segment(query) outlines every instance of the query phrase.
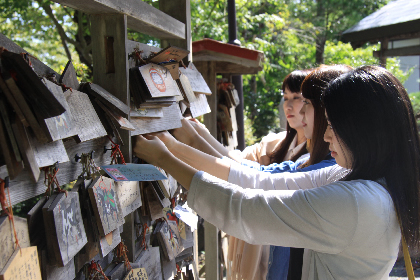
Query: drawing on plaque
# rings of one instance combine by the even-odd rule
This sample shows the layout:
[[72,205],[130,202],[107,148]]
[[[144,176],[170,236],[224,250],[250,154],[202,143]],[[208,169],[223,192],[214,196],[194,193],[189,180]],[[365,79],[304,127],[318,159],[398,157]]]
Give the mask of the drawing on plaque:
[[[164,80],[159,72],[162,70],[160,69],[158,70],[154,68],[151,68],[149,71],[150,76],[155,87],[161,92],[165,92],[166,90],[166,88]],[[164,74],[163,72],[162,74]]]
[[115,168],[105,168],[105,169],[107,172],[108,173],[117,180],[123,180],[127,181],[128,179],[120,172],[121,171]]
[[59,251],[61,258],[60,263],[65,266],[83,247],[87,243],[87,239],[82,219],[78,195],[78,193],[70,192],[66,195],[62,194],[61,198],[57,197],[58,203],[54,206],[53,204],[48,211],[53,211],[54,220],[57,237]]
[[92,203],[95,213],[96,218],[101,235],[104,236],[117,228],[121,224],[123,223],[122,213],[117,204],[117,195],[115,191],[114,182],[111,178],[103,177],[98,179],[90,189],[89,187],[89,192]]

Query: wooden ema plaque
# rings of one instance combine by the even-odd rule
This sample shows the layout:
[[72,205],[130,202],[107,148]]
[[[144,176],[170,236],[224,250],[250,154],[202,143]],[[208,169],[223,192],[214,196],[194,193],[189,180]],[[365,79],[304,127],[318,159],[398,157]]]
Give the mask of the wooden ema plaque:
[[101,236],[104,236],[116,229],[119,226],[124,223],[121,211],[118,206],[117,201],[117,195],[115,189],[114,180],[106,177],[101,176],[96,179],[92,185],[88,190],[95,216],[98,228]]
[[76,135],[73,123],[73,118],[71,114],[69,106],[66,101],[61,86],[55,84],[44,78],[43,77],[42,81],[46,86],[54,95],[56,98],[62,105],[66,110],[65,112],[58,116],[39,121],[44,121],[45,129],[48,133],[46,133],[50,141],[54,141],[70,137]]
[[162,272],[160,256],[160,251],[159,247],[154,247],[148,246],[147,249],[143,250],[140,254],[139,256],[134,263],[138,265],[139,267],[143,267],[147,269],[146,270],[149,280],[162,280]]
[[118,128],[126,130],[134,131],[135,127],[124,117],[120,114],[104,105],[99,99],[95,99],[95,101],[108,117],[112,119],[111,120]]
[[190,102],[190,109],[192,117],[196,118],[197,117],[211,112],[210,106],[209,106],[206,95],[199,93],[201,94],[196,94],[196,100],[192,102]]
[[142,205],[142,199],[141,199],[139,183],[138,181],[119,181],[115,182],[115,186],[118,199],[122,212],[123,218],[137,209]]
[[79,81],[78,83],[76,72],[73,65],[71,59],[66,65],[61,76],[60,77],[59,82],[60,84],[64,84],[64,86],[69,87],[76,90],[79,90]]
[[129,106],[124,103],[119,99],[110,93],[100,86],[92,83],[88,83],[83,85],[84,90],[86,88],[87,93],[88,93],[98,99],[106,106],[116,111],[120,114],[124,115],[128,115],[130,110]]
[[124,280],[148,280],[148,276],[146,271],[145,268],[134,268],[136,269],[132,269],[124,278]]
[[178,47],[172,46],[168,46],[149,58],[148,61],[149,62],[155,63],[168,62],[172,60],[179,62],[189,54],[189,51]]
[[100,244],[101,256],[104,257],[110,253],[121,241],[121,237],[119,228],[117,226],[117,228],[103,237],[101,235],[99,243]]
[[49,223],[54,226],[51,226],[52,232],[47,232],[48,237],[47,242],[52,242],[53,244],[54,255],[57,265],[61,267],[67,265],[70,260],[82,249],[87,242],[87,239],[80,210],[79,197],[77,192],[68,192],[67,197],[65,193],[58,194],[51,205],[49,206],[46,217],[44,215],[44,223]]
[[189,103],[196,101],[196,97],[191,87],[188,77],[185,75],[181,74],[179,77],[179,80],[177,80],[179,88],[180,88],[184,96],[184,100],[185,100]]
[[162,66],[155,64],[151,63],[142,66],[138,68],[146,84],[152,98],[161,97],[166,97],[180,95],[176,88],[176,85],[168,69]]
[[[12,223],[7,216],[2,216],[0,219],[0,271],[4,268],[6,264],[15,251],[15,238]],[[25,248],[30,246],[30,243],[28,227],[26,219],[14,216],[14,222],[18,240],[21,248]]]
[[82,142],[108,135],[100,120],[87,94],[81,92],[76,90],[67,90],[64,94],[68,104],[69,104],[71,113],[74,119],[77,135],[76,142]]
[[163,252],[165,259],[169,261],[174,260],[177,255],[183,250],[182,241],[178,229],[177,225],[175,221],[167,221],[161,222],[161,226],[157,230],[157,236]]
[[39,167],[44,167],[52,165],[57,162],[61,163],[70,161],[62,140],[58,140],[50,143],[40,143],[36,138],[29,136],[30,145],[33,149],[35,160]]
[[148,133],[166,130],[178,128],[182,126],[181,121],[182,116],[179,107],[176,103],[168,107],[161,108],[163,112],[164,118],[131,118],[130,121],[134,126],[137,129],[130,134],[133,136]]
[[65,109],[55,97],[41,81],[38,76],[20,54],[9,52],[2,52],[2,62],[7,68],[15,70],[17,77],[18,86],[22,89],[26,99],[30,102],[33,108],[37,110],[39,114],[43,119],[57,116],[65,112]]
[[199,71],[193,66],[192,62],[190,62],[187,68],[181,67],[179,69],[182,74],[188,77],[192,90],[196,93],[206,94],[207,95],[211,95],[212,93],[210,89]]
[[16,250],[0,274],[0,280],[25,280],[29,279],[34,280],[42,280],[41,275],[40,265],[36,245],[31,247],[23,248],[20,250]]

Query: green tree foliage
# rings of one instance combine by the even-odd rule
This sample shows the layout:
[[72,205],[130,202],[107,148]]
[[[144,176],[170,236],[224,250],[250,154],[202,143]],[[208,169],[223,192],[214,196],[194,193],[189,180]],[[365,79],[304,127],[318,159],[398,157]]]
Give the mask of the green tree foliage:
[[[242,46],[263,52],[265,57],[262,71],[256,75],[244,75],[244,104],[247,124],[251,124],[254,137],[258,140],[270,131],[279,131],[277,106],[281,98],[280,92],[282,81],[287,74],[296,69],[312,68],[319,65],[319,52],[320,39],[324,40],[322,55],[325,64],[343,63],[355,66],[366,64],[375,64],[379,63],[372,55],[372,50],[377,49],[376,45],[370,45],[353,51],[350,45],[338,41],[339,35],[356,22],[385,4],[388,0],[263,0],[236,0],[238,39],[242,42]],[[7,36],[32,53],[55,70],[61,72],[68,59],[72,58],[81,79],[90,80],[92,72],[90,26],[89,17],[70,8],[58,5],[48,0],[0,0],[0,32]],[[224,42],[228,42],[227,0],[191,0],[191,27],[193,40],[210,38]],[[155,38],[128,30],[129,39],[158,46],[160,42]],[[399,69],[398,60],[388,59],[388,68],[402,80],[408,76]],[[159,6],[158,0],[144,0],[155,7]]]

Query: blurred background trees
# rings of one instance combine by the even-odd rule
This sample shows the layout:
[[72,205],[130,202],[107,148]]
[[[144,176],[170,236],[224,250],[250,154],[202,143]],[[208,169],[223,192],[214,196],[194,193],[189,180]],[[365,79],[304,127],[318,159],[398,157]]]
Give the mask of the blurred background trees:
[[[340,41],[340,34],[363,18],[385,5],[389,0],[253,0],[236,0],[236,7],[238,30],[238,38],[244,47],[261,51],[265,54],[264,68],[258,75],[243,75],[244,85],[245,131],[248,146],[270,132],[280,131],[277,107],[281,99],[280,89],[285,75],[296,69],[312,68],[322,64],[333,64],[342,63],[354,66],[379,63],[373,56],[371,51],[379,49],[379,45],[367,45],[354,51],[351,46]],[[82,13],[47,0],[0,0],[0,32],[13,40],[55,70],[60,73],[68,60],[72,59],[81,80],[89,81],[92,76],[91,44],[89,26],[89,17]],[[191,26],[193,41],[208,38],[228,42],[227,0],[191,0]],[[403,82],[410,74],[401,70],[398,59],[388,59],[386,67]],[[160,41],[150,36],[136,33],[128,30],[129,39],[158,46]],[[158,0],[146,0],[150,4],[158,8]]]

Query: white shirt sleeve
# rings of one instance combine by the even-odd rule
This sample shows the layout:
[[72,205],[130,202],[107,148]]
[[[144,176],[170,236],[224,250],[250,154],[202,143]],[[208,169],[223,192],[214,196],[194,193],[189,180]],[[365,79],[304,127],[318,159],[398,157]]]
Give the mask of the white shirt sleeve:
[[252,169],[235,162],[231,162],[230,170],[228,178],[228,182],[246,188],[269,190],[288,190],[309,189],[325,185],[340,179],[342,174],[345,174],[347,170],[337,165],[327,167],[320,169],[307,172],[296,172],[292,173],[288,172],[273,174]]
[[188,205],[207,221],[213,224],[227,233],[252,244],[276,245],[291,247],[301,247],[332,254],[340,252],[349,245],[357,227],[358,217],[357,201],[351,187],[346,186],[345,182],[336,183],[326,186],[309,190],[302,190],[266,191],[251,189],[244,189],[203,172],[197,172],[193,178],[188,196]]

